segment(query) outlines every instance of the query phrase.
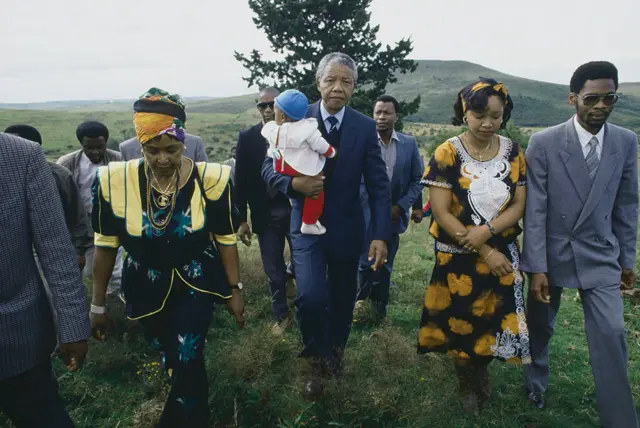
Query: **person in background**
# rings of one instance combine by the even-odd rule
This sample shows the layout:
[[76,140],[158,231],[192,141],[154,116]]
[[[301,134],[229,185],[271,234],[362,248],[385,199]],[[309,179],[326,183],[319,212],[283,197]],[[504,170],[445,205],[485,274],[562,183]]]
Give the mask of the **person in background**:
[[[399,103],[395,98],[389,95],[381,95],[374,104],[373,115],[378,133],[378,139],[386,169],[391,185],[391,197],[392,205],[390,215],[392,223],[391,236],[387,243],[388,252],[387,261],[377,272],[372,269],[372,262],[368,260],[368,251],[361,255],[359,271],[359,289],[353,318],[360,319],[365,314],[367,298],[370,301],[377,319],[382,319],[386,317],[390,286],[394,260],[399,247],[400,235],[405,232],[409,224],[410,211],[422,191],[421,178],[424,168],[415,137],[394,131],[398,119]],[[371,217],[367,193],[363,182],[361,186],[361,202],[364,213],[367,232],[364,249],[368,246],[372,232]]]
[[[51,354],[57,342],[61,343],[58,351],[69,371],[78,370],[83,365],[88,348],[87,340],[90,335],[88,308],[85,289],[65,222],[63,209],[52,172],[40,145],[12,135],[0,133],[0,223],[4,231],[0,243],[0,412],[6,414],[17,428],[48,427],[65,428],[74,427],[59,395],[57,382],[51,367]],[[41,275],[34,258],[34,248],[53,299],[49,300]],[[57,325],[53,320],[57,312]]]
[[[264,124],[274,120],[274,100],[280,94],[277,89],[269,87],[260,90],[257,106],[262,121],[248,129],[240,132],[236,148],[235,193],[235,202],[239,217],[238,236],[245,245],[251,246],[252,232],[257,234],[264,271],[268,279],[272,303],[272,310],[275,320],[272,330],[275,335],[282,335],[292,322],[286,297],[287,267],[284,254],[286,241],[291,246],[289,230],[291,207],[288,197],[264,182],[261,176],[262,165],[267,155],[268,143],[261,133]],[[251,226],[248,221],[247,204],[251,211]]]
[[[358,263],[364,239],[365,225],[360,199],[360,184],[363,176],[370,204],[372,229],[369,259],[375,260],[373,270],[381,268],[387,260],[386,242],[391,234],[391,217],[390,183],[381,154],[374,120],[346,106],[354,91],[358,73],[357,66],[351,57],[342,53],[330,53],[321,59],[316,72],[316,83],[322,99],[308,107],[307,116],[318,120],[318,127],[326,141],[340,153],[336,158],[326,160],[323,177],[289,177],[275,172],[271,158],[264,159],[262,175],[266,183],[292,198],[291,230],[297,287],[296,307],[304,348],[299,355],[310,362],[310,372],[304,382],[303,394],[312,399],[323,393],[325,381],[332,375],[340,376],[343,371],[344,352],[350,332],[357,289]],[[304,234],[300,232],[305,197],[317,197],[324,189],[325,203],[321,223],[327,227],[327,233],[323,235]]]
[[585,327],[601,424],[606,428],[638,428],[638,420],[629,383],[624,308],[619,288],[633,288],[637,282],[635,273],[638,211],[638,173],[637,136],[631,131],[606,122],[618,98],[618,70],[610,62],[590,62],[579,67],[571,77],[569,100],[577,112],[569,121],[535,134],[531,137],[526,157],[529,174],[529,190],[524,225],[523,270],[531,274],[528,303],[528,317],[531,340],[532,363],[525,371],[525,384],[532,402],[539,408],[544,408],[549,376],[549,345],[561,299],[563,288],[579,289],[584,311]]
[[519,253],[517,238],[521,231],[518,224],[524,213],[526,193],[526,166],[523,152],[518,144],[496,133],[508,123],[514,104],[504,86],[492,79],[481,78],[460,91],[454,105],[454,125],[467,124],[468,130],[446,141],[437,148],[424,173],[423,184],[428,185],[433,214],[429,231],[436,242],[436,262],[426,293],[418,337],[418,351],[422,353],[436,352],[445,353],[453,357],[458,379],[460,399],[465,412],[476,414],[491,394],[491,383],[487,367],[494,358],[517,364],[528,364],[531,360],[523,297],[524,280],[519,270]]
[[223,165],[228,165],[231,169],[231,180],[234,187],[235,187],[235,175],[236,153],[236,148],[234,145],[231,150],[231,157],[223,162]]
[[204,356],[204,348],[212,316],[214,302],[224,301],[240,327],[244,327],[244,306],[241,290],[236,237],[231,218],[231,202],[230,167],[213,163],[195,162],[184,155],[184,124],[186,116],[180,97],[153,87],[134,104],[134,122],[138,138],[143,147],[143,161],[115,162],[99,168],[92,194],[97,208],[92,213],[92,223],[95,230],[95,253],[91,313],[94,338],[105,340],[106,314],[105,293],[119,246],[127,250],[122,287],[128,318],[139,321],[152,347],[162,352],[171,387],[158,427],[209,427],[208,384]]
[[[76,255],[79,267],[83,271],[85,264],[85,252],[93,245],[89,237],[87,216],[76,184],[71,173],[65,168],[53,162],[48,161],[48,164],[52,171],[61,200],[65,217],[67,227],[73,244],[76,251]],[[4,133],[15,135],[30,141],[35,142],[42,146],[42,139],[41,135],[37,129],[29,125],[23,124],[9,126]]]
[[[111,162],[121,160],[121,154],[107,148],[109,133],[108,128],[102,123],[95,121],[87,121],[77,126],[76,135],[82,147],[81,149],[65,155],[56,162],[70,171],[78,187],[86,216],[90,219],[93,209],[93,202],[91,194],[92,185],[99,167],[107,165]],[[90,244],[85,254],[86,264],[82,275],[86,278],[91,278],[93,270],[93,257],[95,249],[93,242],[93,230],[89,223],[88,232]],[[122,266],[122,253],[120,250],[109,288],[109,294],[115,295],[120,285]]]

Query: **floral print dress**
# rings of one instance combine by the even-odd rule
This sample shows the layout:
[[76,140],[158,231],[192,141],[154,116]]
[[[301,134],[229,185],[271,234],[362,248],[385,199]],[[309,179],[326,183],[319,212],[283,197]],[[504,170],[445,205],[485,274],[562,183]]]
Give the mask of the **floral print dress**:
[[161,352],[165,370],[170,374],[171,388],[160,422],[159,427],[209,427],[208,386],[203,352],[207,333],[211,321],[214,302],[231,296],[218,248],[223,245],[237,245],[231,214],[230,167],[215,164],[195,163],[186,183],[178,190],[174,204],[159,206],[161,195],[149,185],[143,160],[134,161],[113,163],[99,169],[93,190],[94,206],[92,217],[96,246],[116,248],[122,245],[128,253],[123,266],[122,290],[127,313],[131,319],[139,320],[152,347]]
[[[420,353],[435,352],[446,353],[460,360],[497,358],[508,362],[529,364],[531,360],[523,297],[523,277],[519,270],[519,248],[516,240],[522,229],[516,225],[488,241],[488,245],[501,252],[511,261],[513,273],[502,277],[492,275],[488,266],[477,253],[467,251],[445,232],[432,216],[430,232],[436,242],[436,262],[426,293],[418,338],[418,349]],[[500,136],[500,149],[493,159],[484,162],[474,159],[466,150],[460,139],[455,137],[439,146],[425,170],[422,182],[424,186],[450,189],[452,193],[451,213],[467,227],[479,226],[498,217],[513,201],[517,186],[526,186],[526,165],[522,150],[518,144]]]

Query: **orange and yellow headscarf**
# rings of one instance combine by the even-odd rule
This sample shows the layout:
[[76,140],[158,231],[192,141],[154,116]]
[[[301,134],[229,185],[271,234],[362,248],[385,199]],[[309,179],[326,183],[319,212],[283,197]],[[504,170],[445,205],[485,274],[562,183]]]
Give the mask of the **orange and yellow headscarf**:
[[185,138],[184,127],[186,120],[185,106],[180,96],[176,94],[171,94],[155,87],[150,89],[137,100],[134,104],[134,116],[133,120],[135,127],[138,140],[142,146],[158,136],[166,134],[170,135],[183,142]]
[[499,96],[503,99],[505,106],[513,105],[512,100],[503,84],[493,79],[481,77],[478,81],[471,84],[462,89],[459,93],[458,96],[462,104],[463,114],[466,113],[471,103],[471,100],[476,93],[486,88],[490,88],[490,91]]

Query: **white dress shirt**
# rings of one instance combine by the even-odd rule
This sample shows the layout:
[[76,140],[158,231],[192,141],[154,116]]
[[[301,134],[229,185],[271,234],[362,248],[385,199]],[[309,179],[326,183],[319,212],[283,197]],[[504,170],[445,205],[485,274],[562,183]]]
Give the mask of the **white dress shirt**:
[[81,154],[79,165],[79,189],[83,204],[87,213],[92,213],[92,186],[96,176],[96,172],[99,167],[104,165],[104,163],[95,164],[83,153]]
[[[574,124],[585,159],[590,150],[589,143],[594,136],[593,134],[586,130],[580,125],[578,121],[577,116],[574,116]],[[596,147],[596,151],[599,160],[601,158],[603,143],[604,131],[605,127],[603,126],[600,130],[595,136],[599,142]]]

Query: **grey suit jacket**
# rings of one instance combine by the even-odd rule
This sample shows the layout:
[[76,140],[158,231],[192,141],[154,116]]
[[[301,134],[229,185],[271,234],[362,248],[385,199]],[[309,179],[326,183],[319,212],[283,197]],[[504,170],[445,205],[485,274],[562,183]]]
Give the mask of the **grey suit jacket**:
[[0,133],[0,220],[3,235],[0,241],[0,381],[26,371],[47,360],[54,348],[56,340],[52,309],[34,258],[33,247],[37,252],[39,261],[53,297],[53,306],[58,314],[60,343],[69,343],[87,339],[90,331],[86,293],[64,218],[63,210],[52,172],[39,145],[4,133]]
[[551,285],[587,289],[599,286],[609,286],[620,282],[621,269],[635,267],[638,212],[638,140],[633,132],[611,124],[606,124],[600,164],[593,183],[588,174],[586,163],[572,119],[565,123],[532,135],[525,155],[527,163],[527,203],[524,221],[524,244],[522,258],[522,271],[536,273],[548,273]]
[[[208,157],[204,149],[204,146],[201,137],[186,133],[185,137],[185,141],[184,143],[186,148],[185,155],[196,162],[208,162]],[[136,137],[120,143],[119,148],[121,154],[124,161],[142,158],[141,147]]]
[[[423,163],[415,137],[398,132],[396,132],[398,139],[396,147],[396,160],[393,174],[391,182],[391,197],[392,205],[399,205],[404,214],[398,222],[392,223],[391,230],[392,234],[395,235],[404,233],[408,227],[411,207],[421,194],[422,188],[420,181],[424,171]],[[361,182],[360,193],[360,199],[365,218],[365,222],[368,232],[370,227],[370,215],[368,195],[364,183],[364,178]],[[368,235],[365,239],[365,246],[368,252],[370,242]]]

